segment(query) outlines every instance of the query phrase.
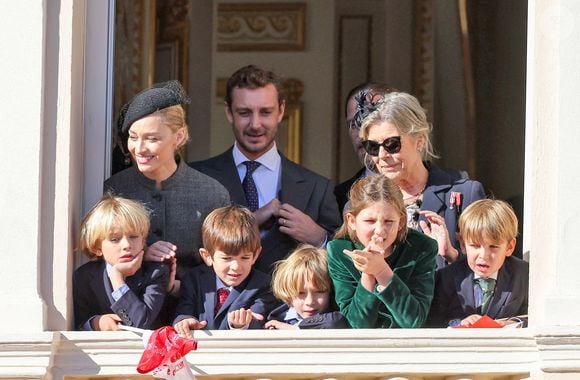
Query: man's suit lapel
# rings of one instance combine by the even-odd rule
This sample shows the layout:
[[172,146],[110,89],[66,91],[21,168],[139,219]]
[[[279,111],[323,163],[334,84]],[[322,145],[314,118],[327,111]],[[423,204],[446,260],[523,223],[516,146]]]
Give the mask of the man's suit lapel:
[[235,163],[233,159],[233,152],[232,154],[233,147],[227,150],[227,151],[216,157],[215,164],[213,169],[215,178],[219,178],[219,180],[226,189],[230,190],[230,196],[233,203],[245,206],[247,206],[247,202],[245,198],[245,195]]
[[308,202],[311,196],[313,183],[305,180],[301,172],[297,169],[296,165],[281,154],[280,153],[282,161],[282,180],[279,200],[283,203],[288,203],[301,210],[305,210]]

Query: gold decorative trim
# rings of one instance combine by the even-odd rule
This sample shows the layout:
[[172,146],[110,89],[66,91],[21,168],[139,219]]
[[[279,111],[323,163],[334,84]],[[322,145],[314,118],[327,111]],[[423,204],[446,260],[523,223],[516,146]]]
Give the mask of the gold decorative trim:
[[433,118],[434,104],[433,100],[434,94],[434,3],[430,0],[415,0],[416,17],[415,30],[415,50],[414,83],[414,91],[418,99],[427,112],[428,119],[432,121]]
[[305,44],[305,3],[243,3],[241,4],[218,4],[217,27],[217,51],[293,51],[304,50]]
[[300,100],[304,91],[304,85],[299,79],[290,78],[283,82],[283,90],[286,97],[286,106],[284,118],[282,123],[285,124],[287,130],[286,137],[286,143],[284,151],[287,158],[297,163],[301,163],[301,139],[302,111],[303,105]]
[[475,81],[473,71],[469,31],[469,25],[467,5],[466,0],[458,0],[458,8],[461,31],[462,62],[466,95],[466,108],[467,119],[466,134],[468,158],[467,169],[471,176],[477,179],[477,165],[475,152],[477,152],[476,131],[476,108]]
[[157,3],[157,15],[159,22],[159,29],[157,35],[157,50],[167,50],[172,56],[174,65],[169,72],[173,73],[173,78],[162,78],[163,80],[172,79],[177,79],[183,84],[184,88],[188,88],[189,66],[189,20],[188,16],[191,6],[189,0],[162,0]]
[[118,112],[122,105],[126,103],[135,95],[144,89],[150,87],[153,82],[153,75],[155,64],[155,35],[156,31],[155,14],[156,0],[133,1],[123,0],[116,2],[115,49],[115,67],[114,111],[115,115],[113,125],[116,125]]

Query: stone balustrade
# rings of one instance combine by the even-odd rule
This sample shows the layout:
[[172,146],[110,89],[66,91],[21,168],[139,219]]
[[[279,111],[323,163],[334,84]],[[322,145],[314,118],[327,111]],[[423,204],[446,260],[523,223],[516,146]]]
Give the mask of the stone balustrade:
[[[580,377],[580,327],[547,327],[523,329],[457,329],[372,330],[248,331],[199,331],[194,334],[199,348],[186,356],[192,370],[200,379],[358,379],[509,379],[548,378],[554,375],[567,375],[571,379]],[[31,334],[0,334],[0,378],[53,379],[76,378],[139,378],[136,370],[143,348],[141,336],[132,332],[81,332],[63,331]]]

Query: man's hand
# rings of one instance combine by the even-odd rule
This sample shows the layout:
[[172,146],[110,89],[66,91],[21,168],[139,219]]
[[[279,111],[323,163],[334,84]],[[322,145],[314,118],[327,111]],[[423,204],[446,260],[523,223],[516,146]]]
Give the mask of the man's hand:
[[191,330],[200,330],[206,327],[208,321],[199,321],[194,318],[187,318],[180,321],[173,326],[178,335],[184,338],[193,339],[193,335]]
[[146,248],[144,259],[146,261],[163,262],[164,260],[168,260],[175,256],[176,254],[177,247],[170,242],[162,241],[157,241],[150,246]]
[[281,203],[277,198],[274,198],[264,206],[254,212],[255,217],[261,230],[266,230],[270,228],[274,222],[275,218],[278,216]]
[[119,330],[118,324],[122,322],[122,319],[118,315],[114,314],[106,314],[104,315],[99,315],[94,318],[91,322],[91,326],[94,331],[115,331]]
[[238,329],[242,329],[247,328],[253,319],[259,320],[263,320],[264,318],[262,315],[255,313],[250,309],[241,308],[241,309],[236,310],[228,313],[228,322],[231,328]]
[[315,222],[312,218],[293,206],[285,203],[280,207],[278,219],[280,227],[280,231],[290,236],[301,243],[307,243],[319,247],[323,244],[326,239],[326,231]]

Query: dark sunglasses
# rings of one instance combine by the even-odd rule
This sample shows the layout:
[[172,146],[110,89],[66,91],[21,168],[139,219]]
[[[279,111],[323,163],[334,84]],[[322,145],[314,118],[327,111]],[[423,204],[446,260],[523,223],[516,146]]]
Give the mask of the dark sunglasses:
[[378,157],[381,145],[385,150],[388,154],[394,154],[399,152],[401,148],[401,136],[394,136],[386,139],[381,143],[375,141],[369,140],[365,140],[361,142],[362,146],[369,155]]

